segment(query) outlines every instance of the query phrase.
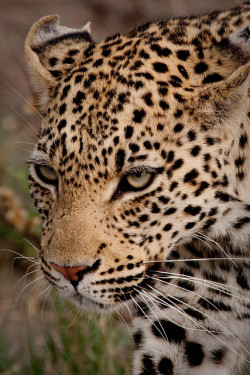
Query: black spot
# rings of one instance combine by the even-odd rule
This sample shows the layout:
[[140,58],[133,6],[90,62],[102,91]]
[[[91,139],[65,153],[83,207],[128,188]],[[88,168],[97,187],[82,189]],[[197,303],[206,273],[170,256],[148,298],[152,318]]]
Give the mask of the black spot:
[[243,217],[236,220],[238,221],[234,224],[233,225],[234,228],[237,229],[242,229],[242,228],[244,225],[249,223],[250,221],[250,217]]
[[143,337],[141,331],[136,332],[133,336],[133,338],[135,350],[139,349],[141,346]]
[[119,143],[119,136],[115,136],[117,137],[114,137],[113,141],[115,146]]
[[189,77],[189,76],[186,70],[183,65],[178,65],[178,69],[180,73],[181,73],[184,78],[188,79]]
[[209,187],[209,184],[205,181],[201,181],[199,187],[194,193],[195,196],[199,196],[202,192],[203,191]]
[[193,228],[196,224],[195,222],[190,222],[186,224],[185,229],[189,229]]
[[67,124],[66,119],[65,121],[64,119],[60,121],[57,127],[60,132]]
[[131,138],[133,134],[133,130],[134,130],[132,126],[126,126],[124,130],[125,134],[125,138],[127,139]]
[[185,212],[190,215],[194,216],[198,214],[201,210],[201,207],[199,206],[194,206],[190,205],[188,206],[184,209],[184,213]]
[[207,137],[206,139],[206,143],[209,145],[214,145],[216,140],[215,139],[211,137]]
[[167,204],[168,203],[170,199],[164,196],[160,196],[158,199],[160,201],[165,204]]
[[221,201],[225,202],[229,202],[231,198],[230,197],[229,195],[220,191],[217,191],[215,194],[215,198],[219,199]]
[[65,64],[71,64],[75,62],[75,60],[73,58],[69,57],[68,57],[64,59],[63,62]]
[[187,50],[179,50],[178,52],[177,50],[177,55],[178,59],[183,60],[181,61],[186,61],[190,55],[190,52]]
[[93,67],[98,67],[102,65],[103,61],[103,59],[101,58],[97,60],[93,63]]
[[184,180],[185,183],[190,182],[197,178],[199,175],[198,171],[196,169],[192,169],[191,171],[186,174],[185,173]]
[[155,366],[151,356],[146,354],[143,355],[143,361],[142,359],[143,365],[143,371],[142,375],[156,375]]
[[150,56],[149,55],[146,51],[142,49],[139,54],[140,57],[145,59],[149,59]]
[[145,141],[143,144],[146,149],[148,150],[152,149],[152,145],[151,145],[150,141]]
[[72,86],[68,85],[64,87],[63,90],[60,100],[62,100],[66,98],[71,87]]
[[143,97],[142,97],[144,101],[148,106],[152,106],[153,105],[152,98],[152,94],[150,93],[145,94]]
[[131,70],[134,71],[138,70],[143,64],[143,62],[139,60],[138,60],[136,61],[135,61],[131,67]]
[[167,231],[171,230],[172,226],[172,225],[173,224],[169,223],[167,224],[163,227],[163,231]]
[[111,51],[110,49],[106,48],[104,50],[103,48],[102,54],[104,57],[108,57],[110,55]]
[[172,207],[173,208],[170,208],[164,212],[164,215],[170,215],[176,212],[176,208]]
[[120,149],[119,149],[116,154],[116,165],[117,171],[121,171],[124,165],[125,158],[125,154],[124,150]]
[[144,214],[145,215],[141,215],[139,218],[140,221],[142,222],[146,222],[148,219],[148,215]]
[[191,282],[187,280],[179,280],[177,283],[178,286],[182,289],[189,291],[193,291],[195,290],[194,283]]
[[193,367],[196,366],[200,365],[202,363],[204,356],[203,350],[201,344],[200,344],[193,342],[187,342],[185,351],[189,365]]
[[160,107],[164,110],[165,110],[169,109],[169,105],[166,101],[162,100],[159,102]]
[[55,79],[60,79],[62,75],[62,72],[58,70],[49,70],[49,71],[53,77],[57,78]]
[[171,192],[178,186],[178,182],[174,181],[170,186],[169,189]]
[[169,151],[168,153],[167,162],[169,162],[169,163],[173,161],[174,157],[174,152],[173,151]]
[[203,307],[208,310],[219,311],[231,311],[231,307],[228,305],[224,304],[224,303],[219,301],[215,301],[211,299],[206,299],[200,298],[198,301],[199,304]]
[[140,149],[138,145],[133,143],[129,144],[129,147],[132,152],[133,153],[137,153],[139,150]]
[[160,209],[156,203],[153,203],[152,206],[151,212],[154,213],[159,213],[160,211]]
[[188,309],[184,309],[184,311],[185,313],[193,318],[195,318],[197,320],[204,320],[205,318],[205,316],[201,313],[198,311],[192,308],[186,308]]
[[56,65],[58,63],[58,59],[54,57],[53,57],[49,59],[49,63],[51,67],[52,65],[52,67]]
[[188,137],[189,141],[192,141],[196,139],[196,133],[193,131],[189,131],[188,133]]
[[211,352],[211,358],[216,364],[220,364],[223,359],[225,355],[226,351],[225,349],[221,348],[222,349],[218,349]]
[[241,148],[244,148],[248,140],[247,135],[245,134],[243,135],[241,135],[239,143]]
[[137,123],[141,123],[146,114],[144,110],[134,110],[133,115],[134,113],[133,121]]
[[183,103],[184,101],[183,97],[182,96],[182,95],[176,93],[175,95],[174,93],[174,96],[179,103]]
[[153,63],[153,67],[155,71],[160,73],[164,73],[168,71],[168,68],[166,64],[159,62],[155,62],[157,63]]
[[66,104],[65,103],[63,104],[59,107],[59,114],[62,115],[65,113],[66,109]]
[[203,226],[202,229],[205,230],[209,229],[213,224],[216,224],[214,223],[218,220],[214,219],[208,219]]
[[198,146],[194,146],[191,150],[191,155],[193,156],[197,156],[199,153],[201,149],[200,146],[196,145]]
[[183,125],[181,123],[177,123],[174,128],[175,129],[173,129],[175,133],[181,132],[182,128],[183,130]]
[[84,76],[80,74],[76,76],[75,79],[75,84],[80,83],[82,81],[83,77]]
[[205,72],[208,68],[208,65],[204,62],[200,62],[197,64],[196,65],[194,69],[196,74],[201,74]]
[[168,88],[164,87],[159,87],[158,91],[160,95],[164,96],[167,95],[168,91]]
[[171,360],[165,357],[161,359],[158,365],[158,370],[160,374],[165,375],[173,375],[173,364]]
[[176,119],[181,117],[183,115],[183,111],[179,109],[180,110],[177,110],[174,114],[174,116]]
[[183,328],[169,321],[163,320],[156,320],[152,326],[152,330],[155,336],[164,338],[165,339],[169,342],[180,343],[184,340],[186,336],[185,331]]
[[248,281],[246,276],[243,272],[242,269],[237,270],[237,279],[236,277],[237,282],[240,286],[241,288],[245,289],[249,289],[249,286]]
[[237,157],[239,158],[235,159],[235,165],[238,167],[243,165],[244,163],[244,157]]
[[223,80],[223,76],[221,76],[221,75],[217,73],[212,73],[214,74],[210,74],[205,77],[203,81],[203,84],[210,83],[218,82],[222,80]]
[[181,159],[177,159],[174,163],[172,167],[173,170],[176,170],[180,168],[183,164],[183,160]]
[[73,103],[77,105],[80,105],[85,98],[86,97],[84,93],[80,91],[78,91],[76,95],[73,99]]
[[170,49],[166,47],[165,48],[160,46],[159,44],[152,44],[151,46],[151,50],[156,52],[158,56],[163,57],[161,56],[166,57],[167,57],[172,53]]

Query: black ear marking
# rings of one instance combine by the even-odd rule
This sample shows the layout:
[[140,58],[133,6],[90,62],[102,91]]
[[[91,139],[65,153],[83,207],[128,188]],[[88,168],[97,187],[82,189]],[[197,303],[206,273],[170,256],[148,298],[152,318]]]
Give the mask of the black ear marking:
[[84,58],[82,52],[89,48],[90,45],[93,45],[91,38],[90,24],[89,22],[81,28],[75,29],[59,25],[59,17],[56,15],[50,15],[40,19],[33,25],[28,34],[25,43],[25,53],[31,79],[34,101],[34,105],[42,112],[45,110],[50,96],[50,89],[56,85],[58,81],[67,75],[71,70],[76,65]]

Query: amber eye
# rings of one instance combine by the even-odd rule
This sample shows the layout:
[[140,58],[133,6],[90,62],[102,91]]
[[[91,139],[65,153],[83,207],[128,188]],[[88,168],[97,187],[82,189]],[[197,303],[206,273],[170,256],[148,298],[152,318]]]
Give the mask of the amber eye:
[[35,164],[35,170],[37,174],[37,175],[40,179],[42,181],[47,184],[57,185],[58,181],[58,177],[57,174],[54,169],[48,166],[42,165],[37,164],[36,166]]
[[143,190],[147,188],[151,185],[154,180],[156,176],[162,173],[164,169],[163,167],[156,168],[144,166],[137,167],[131,168],[131,170],[124,174],[119,183],[116,190],[111,199],[112,200],[116,200],[122,195],[129,192],[138,192]]
[[140,172],[139,173],[135,173],[129,174],[126,176],[127,182],[133,189],[142,189],[148,185],[152,178],[152,173]]

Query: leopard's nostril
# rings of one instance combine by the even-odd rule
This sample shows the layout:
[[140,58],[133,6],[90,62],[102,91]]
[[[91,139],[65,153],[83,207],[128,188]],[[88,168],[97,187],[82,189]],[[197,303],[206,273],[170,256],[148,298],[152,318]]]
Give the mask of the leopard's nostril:
[[78,282],[82,280],[83,276],[87,273],[92,272],[98,269],[101,262],[99,258],[98,260],[96,260],[92,266],[84,266],[68,267],[61,266],[53,262],[50,262],[51,267],[53,268],[60,273],[69,281],[75,286],[79,283]]

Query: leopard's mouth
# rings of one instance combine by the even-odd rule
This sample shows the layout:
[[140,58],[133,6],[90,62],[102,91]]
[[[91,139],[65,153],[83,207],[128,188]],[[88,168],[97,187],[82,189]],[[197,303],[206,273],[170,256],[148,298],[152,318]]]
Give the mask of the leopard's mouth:
[[78,306],[84,310],[89,311],[104,312],[111,313],[115,311],[120,311],[128,308],[127,305],[133,305],[139,292],[138,291],[140,287],[145,284],[144,278],[139,284],[131,286],[126,286],[122,288],[117,288],[117,290],[113,288],[109,288],[109,295],[110,301],[107,301],[107,298],[103,299],[99,296],[99,298],[94,295],[82,292],[76,288],[70,290],[67,288],[61,287],[55,283],[52,284],[58,294],[67,299],[72,303]]

